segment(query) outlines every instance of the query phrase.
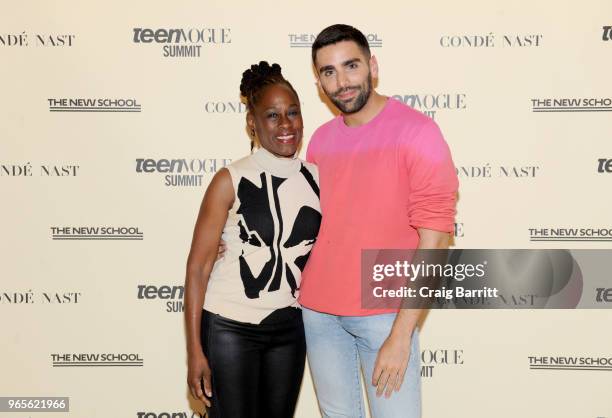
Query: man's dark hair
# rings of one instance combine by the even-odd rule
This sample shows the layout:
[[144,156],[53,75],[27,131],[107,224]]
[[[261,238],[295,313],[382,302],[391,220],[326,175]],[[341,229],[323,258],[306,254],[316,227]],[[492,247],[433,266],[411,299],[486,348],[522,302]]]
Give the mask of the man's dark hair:
[[312,59],[314,64],[317,51],[326,46],[334,44],[343,41],[354,41],[362,50],[367,59],[370,59],[371,54],[368,42],[363,33],[357,29],[349,25],[341,24],[335,24],[324,29],[318,34],[312,46]]

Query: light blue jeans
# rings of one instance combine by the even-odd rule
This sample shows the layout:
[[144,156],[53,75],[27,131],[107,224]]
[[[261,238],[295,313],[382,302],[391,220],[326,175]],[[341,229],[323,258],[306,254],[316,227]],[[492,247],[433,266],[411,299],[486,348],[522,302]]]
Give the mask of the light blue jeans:
[[303,319],[305,330],[308,360],[321,412],[324,418],[348,417],[353,418],[365,418],[365,410],[359,376],[360,366],[363,371],[372,418],[420,418],[421,412],[420,353],[417,328],[413,333],[410,358],[403,384],[398,392],[393,392],[390,398],[376,397],[376,388],[371,383],[372,375],[378,351],[389,334],[396,314],[383,314],[368,316],[338,316],[317,312],[303,307]]

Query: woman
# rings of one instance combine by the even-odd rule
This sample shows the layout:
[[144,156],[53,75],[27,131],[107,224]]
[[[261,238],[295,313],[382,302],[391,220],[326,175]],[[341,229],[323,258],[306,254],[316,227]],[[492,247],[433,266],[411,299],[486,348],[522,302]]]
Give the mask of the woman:
[[[188,383],[193,396],[204,402],[211,418],[286,417],[293,416],[304,369],[305,357],[305,341],[301,313],[297,300],[301,273],[317,235],[321,219],[319,203],[318,174],[315,166],[296,158],[303,137],[303,126],[298,95],[282,74],[280,65],[261,62],[243,73],[240,90],[247,103],[247,125],[256,151],[221,170],[214,176],[204,196],[196,224],[187,265],[185,288],[185,313],[187,332],[188,366]],[[215,262],[221,237],[226,245],[224,257]]]

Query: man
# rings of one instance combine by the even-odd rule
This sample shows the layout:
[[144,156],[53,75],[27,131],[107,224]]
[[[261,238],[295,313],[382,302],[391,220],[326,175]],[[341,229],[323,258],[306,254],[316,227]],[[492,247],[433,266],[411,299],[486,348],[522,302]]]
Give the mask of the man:
[[360,367],[364,373],[369,402],[374,418],[419,417],[421,408],[420,379],[420,358],[417,325],[419,309],[366,309],[361,304],[361,249],[392,248],[447,248],[453,228],[458,181],[449,150],[436,124],[429,118],[398,101],[386,97],[373,90],[372,80],[378,78],[378,65],[363,34],[352,26],[334,25],[323,30],[312,45],[312,57],[318,85],[340,111],[340,115],[316,130],[309,144],[306,159],[318,166],[321,191],[322,223],[318,237],[302,276],[299,302],[303,308],[309,364],[323,417],[365,417],[365,410],[359,376]]

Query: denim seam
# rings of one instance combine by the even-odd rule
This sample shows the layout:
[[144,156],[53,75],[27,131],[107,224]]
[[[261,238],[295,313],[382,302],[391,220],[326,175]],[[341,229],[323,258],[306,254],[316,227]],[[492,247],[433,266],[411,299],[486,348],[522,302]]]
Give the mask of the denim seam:
[[[359,374],[360,370],[360,366],[358,348],[357,350],[356,340],[353,347],[354,353],[354,363],[353,361],[354,369],[354,383],[356,383],[353,387],[353,395],[355,396],[355,400],[357,404],[358,418],[364,418],[364,412],[362,409],[362,405],[361,386]],[[344,327],[341,322],[340,324],[341,328],[346,332],[350,334]]]
[[355,369],[355,375],[356,385],[354,388],[356,391],[357,398],[356,399],[358,406],[359,417],[364,418],[362,407],[361,392],[361,387],[359,375],[360,368],[359,363],[358,349],[355,346],[355,363],[354,361]]

